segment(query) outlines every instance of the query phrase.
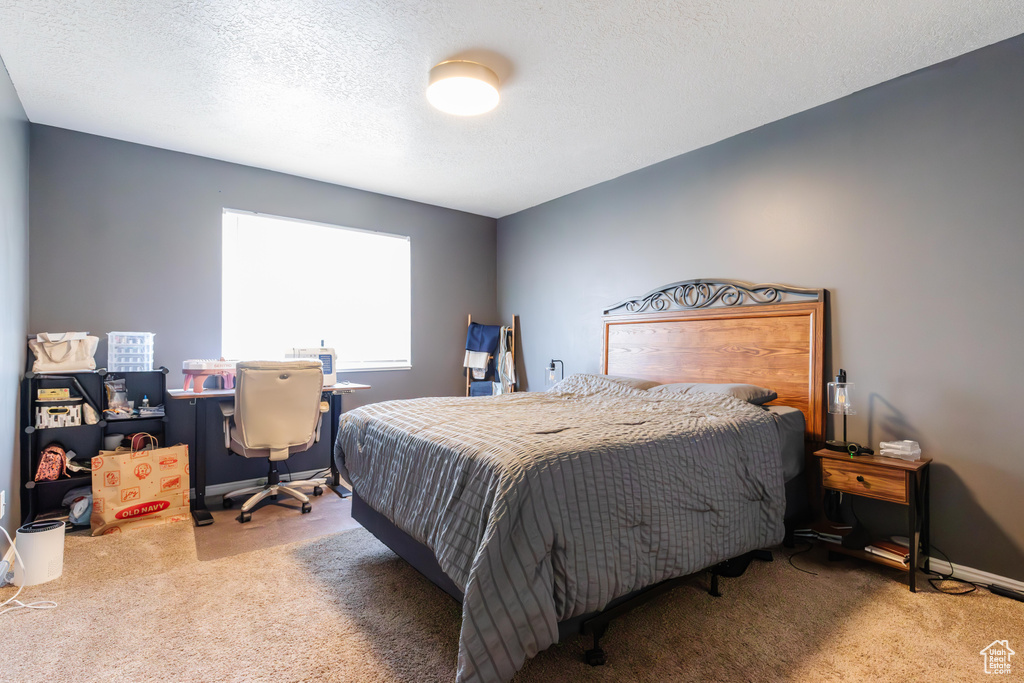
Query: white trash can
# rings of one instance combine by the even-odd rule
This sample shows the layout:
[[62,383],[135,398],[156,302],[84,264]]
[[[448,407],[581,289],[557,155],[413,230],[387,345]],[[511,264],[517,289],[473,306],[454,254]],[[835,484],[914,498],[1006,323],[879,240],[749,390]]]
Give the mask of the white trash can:
[[65,522],[52,520],[27,523],[16,530],[16,548],[24,564],[24,571],[15,557],[14,562],[14,583],[18,586],[30,586],[48,582],[61,576],[63,568],[63,561],[65,530]]

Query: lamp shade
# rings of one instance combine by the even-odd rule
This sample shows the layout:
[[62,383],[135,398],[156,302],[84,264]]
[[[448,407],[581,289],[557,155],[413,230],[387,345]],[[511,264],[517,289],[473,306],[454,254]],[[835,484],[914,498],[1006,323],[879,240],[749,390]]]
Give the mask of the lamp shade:
[[[545,389],[549,389],[551,388],[562,379],[564,379],[564,365],[562,361],[557,359],[552,359],[546,367],[544,378]],[[561,373],[556,367],[556,363],[560,365]]]
[[829,413],[833,414],[850,415],[857,414],[852,403],[852,391],[855,384],[848,382],[828,382],[828,397]]
[[430,70],[430,83],[427,89],[427,100],[436,108],[447,113],[462,116],[472,116],[485,113],[495,108],[499,102],[498,77],[492,70],[478,63],[464,60],[449,60],[436,65]]

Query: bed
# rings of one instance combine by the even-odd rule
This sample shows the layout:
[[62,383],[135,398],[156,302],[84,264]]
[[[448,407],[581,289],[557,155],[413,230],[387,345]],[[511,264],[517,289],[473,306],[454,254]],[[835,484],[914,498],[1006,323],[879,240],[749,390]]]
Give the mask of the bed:
[[[821,392],[824,291],[727,281],[676,282],[604,310],[601,375],[572,375],[549,392],[477,398],[433,398],[375,404],[345,413],[334,449],[339,469],[353,487],[353,517],[463,605],[457,681],[508,681],[526,659],[571,633],[593,633],[592,663],[604,656],[596,643],[612,616],[667,589],[678,578],[709,567],[720,567],[783,540],[786,522],[807,506],[802,445],[822,440],[824,421]],[[753,383],[779,394],[769,409],[720,393],[651,391],[650,384],[696,383]]]

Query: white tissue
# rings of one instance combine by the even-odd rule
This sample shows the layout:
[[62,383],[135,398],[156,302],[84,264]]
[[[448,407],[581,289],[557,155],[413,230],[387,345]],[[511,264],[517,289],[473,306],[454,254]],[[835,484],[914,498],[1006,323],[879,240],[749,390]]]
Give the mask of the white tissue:
[[920,460],[921,454],[921,450],[918,442],[907,440],[900,441],[880,442],[879,449],[880,455],[890,457],[911,461],[915,461]]

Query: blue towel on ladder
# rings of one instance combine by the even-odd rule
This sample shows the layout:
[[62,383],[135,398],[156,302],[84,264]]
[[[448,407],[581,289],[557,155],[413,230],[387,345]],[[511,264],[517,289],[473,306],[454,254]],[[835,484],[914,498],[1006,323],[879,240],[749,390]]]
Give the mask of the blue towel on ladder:
[[481,396],[489,396],[493,395],[493,383],[490,381],[472,381],[470,385],[470,397]]
[[495,369],[495,359],[500,337],[501,327],[497,326],[472,323],[468,327],[466,346],[467,351],[488,353],[491,357],[487,365],[485,376],[488,380],[494,377]]
[[493,355],[495,352],[499,341],[501,326],[483,325],[476,323],[471,323],[468,328],[466,346],[466,351],[486,352]]

